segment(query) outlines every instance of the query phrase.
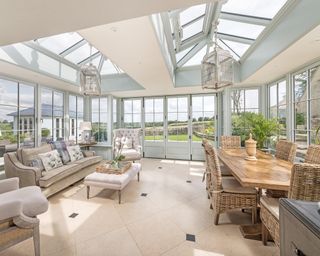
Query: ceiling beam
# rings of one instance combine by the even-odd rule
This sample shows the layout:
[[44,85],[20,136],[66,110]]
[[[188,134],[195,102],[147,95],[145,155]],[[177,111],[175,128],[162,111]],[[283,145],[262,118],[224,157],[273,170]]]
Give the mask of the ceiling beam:
[[60,56],[64,57],[66,56],[77,49],[86,44],[88,42],[84,39],[81,40],[75,44],[65,50],[59,54]]
[[104,57],[105,56],[101,54],[101,58],[99,62],[98,69],[99,73],[101,73],[102,67],[104,63],[104,61],[107,59]]
[[202,33],[200,33],[185,40],[184,40],[179,49],[180,50],[176,49],[176,52],[182,51],[204,40],[207,40],[207,36],[201,32]]
[[204,34],[207,35],[209,33],[210,33],[212,27],[212,23],[214,16],[214,11],[216,7],[217,3],[211,3],[207,5],[206,10],[206,15],[204,20],[203,29]]
[[162,21],[164,29],[164,33],[166,38],[166,40],[172,63],[173,66],[176,67],[176,60],[175,51],[174,47],[172,34],[171,30],[170,19],[168,12],[166,12],[160,14]]
[[207,44],[207,41],[202,41],[199,43],[188,52],[177,64],[178,69],[179,68],[181,67],[187,62],[196,54]]
[[83,65],[88,63],[92,61],[90,60],[92,60],[99,56],[100,55],[102,54],[98,51],[99,52],[97,52],[86,58],[78,63],[76,64],[81,65]]
[[239,22],[246,23],[263,26],[266,26],[270,23],[272,19],[259,17],[246,15],[232,13],[226,12],[221,12],[220,17],[222,19],[234,21]]
[[238,36],[222,33],[218,32],[217,34],[218,38],[223,40],[227,40],[240,43],[244,44],[248,44],[251,45],[255,40],[251,38],[249,38]]

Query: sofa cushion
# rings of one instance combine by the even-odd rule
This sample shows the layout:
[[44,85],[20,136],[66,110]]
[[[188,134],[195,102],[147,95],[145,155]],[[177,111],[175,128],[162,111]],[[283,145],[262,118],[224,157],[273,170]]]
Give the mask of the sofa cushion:
[[68,146],[67,149],[68,152],[70,157],[71,162],[73,162],[77,160],[79,160],[85,157],[83,155],[82,153],[79,145],[74,145],[76,146]]
[[18,200],[21,202],[22,206],[22,211],[25,215],[29,217],[33,217],[43,213],[47,211],[48,207],[48,202],[44,195],[41,192],[40,188],[36,186],[27,186],[29,187],[25,187],[5,193],[1,194],[0,195],[0,202],[4,203]]
[[52,184],[82,169],[80,165],[76,164],[67,164],[69,165],[64,165],[60,167],[44,173],[44,176],[40,178],[39,183],[40,187],[48,187]]
[[78,160],[74,162],[71,163],[77,164],[82,168],[84,168],[91,165],[98,163],[102,160],[102,157],[100,156],[93,156],[89,157],[86,157],[82,159]]
[[[22,148],[21,153],[21,161],[24,165],[29,166],[31,165],[33,159],[35,159],[38,155],[42,153],[46,153],[52,150],[51,145],[49,144],[45,144],[41,146],[34,148]],[[19,153],[18,156],[19,158]]]
[[69,154],[67,150],[67,146],[70,146],[64,141],[56,141],[52,143],[54,144],[53,145],[54,149],[56,149],[60,155],[60,156],[62,160],[63,164],[68,164],[66,163],[70,162],[70,158]]
[[53,150],[48,152],[47,153],[39,154],[40,159],[41,158],[44,168],[46,171],[50,171],[51,170],[62,166],[63,164],[59,154],[57,150]]

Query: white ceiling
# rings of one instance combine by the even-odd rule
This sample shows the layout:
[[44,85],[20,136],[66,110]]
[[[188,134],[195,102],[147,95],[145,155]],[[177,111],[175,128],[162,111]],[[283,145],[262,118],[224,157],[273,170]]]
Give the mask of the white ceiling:
[[30,0],[26,1],[16,0],[1,0],[0,5],[0,29],[1,33],[0,42],[0,46],[34,39],[67,32],[71,32],[90,27],[148,15],[198,4],[209,1],[201,0],[102,0]]
[[261,68],[256,72],[241,83],[242,84],[264,84],[275,80],[281,78],[283,75],[296,70],[310,62],[310,63],[314,61],[319,58],[320,54],[320,25],[314,29],[293,44],[284,51],[278,55]]

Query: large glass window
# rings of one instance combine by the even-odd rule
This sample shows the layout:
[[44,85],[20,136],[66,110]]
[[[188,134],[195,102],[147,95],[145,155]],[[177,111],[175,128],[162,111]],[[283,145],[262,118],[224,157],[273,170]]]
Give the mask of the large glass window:
[[41,142],[46,143],[52,141],[60,140],[64,139],[64,94],[61,92],[55,91],[48,89],[43,88],[41,91]]
[[113,110],[113,127],[114,129],[118,127],[118,117],[117,112],[118,114],[117,110],[118,104],[118,100],[114,98],[113,101],[112,112]]
[[107,97],[103,97],[99,98],[93,98],[91,104],[91,109],[92,113],[91,114],[92,130],[92,134],[94,137],[95,141],[103,143],[107,143],[107,130],[108,110],[108,101]]
[[309,144],[315,143],[320,141],[319,134],[317,139],[316,136],[316,132],[320,125],[320,65],[309,70],[296,74],[293,78],[294,86],[293,91],[294,89],[293,107],[294,105],[294,138],[297,143],[300,150],[305,150]]
[[123,100],[124,116],[124,127],[127,128],[140,128],[141,126],[141,99],[125,99]]
[[[287,94],[286,81],[283,81],[273,84],[268,87],[269,92],[269,96],[268,107],[269,118],[276,118],[278,121],[280,125],[280,130],[279,135],[280,139],[286,139],[287,137],[287,131],[286,127],[287,117],[287,101],[286,96]],[[270,145],[273,146],[275,145]]]
[[193,95],[192,98],[192,142],[200,141],[204,138],[214,141],[215,129],[214,117],[215,115],[214,111],[215,109],[215,96],[211,95]]
[[180,96],[182,97],[169,97],[167,101],[168,123],[168,141],[187,141],[189,140],[188,129],[188,97],[184,96]]
[[3,79],[0,79],[0,157],[2,157],[5,152],[15,151],[18,147],[34,147],[34,142],[35,129],[34,122],[34,87],[30,85],[24,84]]
[[71,95],[69,95],[69,140],[79,141],[81,138],[81,132],[79,128],[80,127],[80,123],[83,122],[84,108],[84,106],[83,97],[79,96]]
[[145,140],[150,141],[162,141],[164,138],[164,114],[163,110],[164,106],[164,99],[162,98],[148,98],[144,100],[145,104]]
[[242,137],[243,141],[248,129],[247,125],[243,116],[248,112],[255,113],[259,113],[259,89],[241,89],[239,90],[235,90],[231,91],[231,103],[232,117],[231,115],[232,123],[232,134],[237,135]]

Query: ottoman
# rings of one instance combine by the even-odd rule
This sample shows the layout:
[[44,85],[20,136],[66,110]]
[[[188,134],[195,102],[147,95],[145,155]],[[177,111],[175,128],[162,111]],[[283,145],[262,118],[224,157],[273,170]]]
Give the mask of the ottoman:
[[139,163],[132,163],[132,165],[129,170],[122,174],[117,175],[117,174],[100,173],[96,172],[92,173],[85,177],[84,182],[87,188],[87,199],[89,199],[90,190],[90,186],[94,186],[99,187],[106,189],[111,189],[116,190],[118,191],[119,201],[119,205],[121,202],[121,191],[137,174],[138,181],[140,180],[140,176],[141,164]]

